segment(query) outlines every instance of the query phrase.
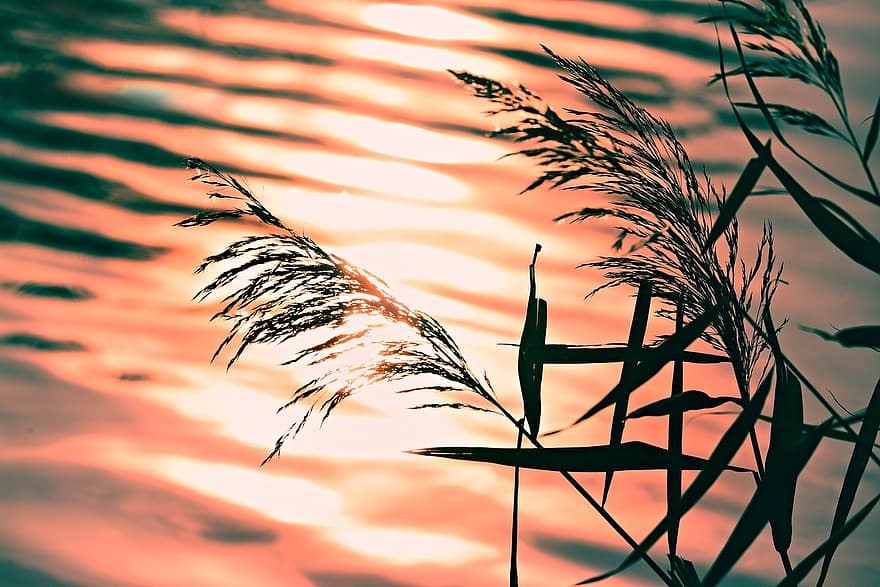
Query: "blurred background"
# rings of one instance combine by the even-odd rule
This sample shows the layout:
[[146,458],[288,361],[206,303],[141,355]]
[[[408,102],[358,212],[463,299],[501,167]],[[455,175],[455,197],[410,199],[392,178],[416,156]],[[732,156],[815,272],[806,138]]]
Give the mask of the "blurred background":
[[[616,232],[605,224],[554,224],[551,219],[595,199],[585,192],[519,192],[537,174],[530,161],[500,157],[514,146],[485,136],[495,123],[482,114],[486,108],[444,70],[459,69],[527,86],[556,106],[583,107],[583,101],[560,81],[539,42],[566,56],[583,56],[629,96],[672,123],[697,167],[729,187],[750,155],[718,87],[705,84],[718,67],[714,29],[696,22],[714,7],[704,1],[515,1],[481,0],[394,4],[364,1],[4,0],[0,4],[0,515],[0,586],[268,586],[369,587],[503,585],[507,582],[512,471],[500,467],[429,459],[401,452],[428,445],[514,445],[517,434],[495,415],[406,409],[420,402],[375,388],[343,404],[321,429],[313,424],[266,467],[258,465],[296,413],[274,413],[302,381],[276,348],[252,348],[230,372],[208,360],[225,333],[223,324],[208,322],[217,305],[189,301],[206,279],[191,273],[203,257],[258,227],[240,221],[196,229],[174,228],[173,223],[209,204],[182,164],[194,155],[242,178],[275,214],[325,247],[381,277],[407,302],[433,315],[449,328],[478,372],[485,369],[504,403],[519,414],[515,349],[497,344],[519,340],[534,243],[545,245],[538,263],[539,294],[548,300],[551,342],[594,343],[625,340],[634,292],[620,290],[582,300],[602,277],[575,266],[609,251]],[[790,319],[782,344],[807,374],[852,410],[864,406],[877,374],[876,353],[840,349],[796,328],[877,323],[878,282],[819,239],[798,210],[783,198],[750,199],[742,215],[746,251],[765,218],[772,217],[788,284],[778,294],[775,316]],[[626,547],[555,473],[523,472],[520,572],[522,585],[568,585],[617,565]],[[855,125],[871,114],[877,94],[880,6],[874,0],[809,3],[839,58]],[[680,553],[703,570],[720,548],[754,486],[750,476],[729,474],[683,522]],[[812,550],[826,536],[849,446],[827,442],[820,448],[799,489],[794,560]],[[616,383],[619,366],[547,368],[544,429],[562,426]],[[616,475],[607,508],[639,539],[665,512],[663,473]],[[870,584],[880,571],[875,554],[880,523],[875,513],[838,552],[830,579],[834,585]],[[774,585],[781,566],[765,535],[724,584],[744,586]],[[799,143],[853,183],[863,183],[854,157],[839,144],[798,136]],[[705,457],[730,415],[686,418],[686,450]],[[685,386],[729,396],[734,383],[723,367],[693,367],[686,372]],[[607,443],[608,413],[553,440],[557,444]],[[663,442],[658,423],[632,424],[625,438]],[[653,585],[646,566],[637,565],[609,585]],[[632,403],[639,406],[668,392],[665,371]],[[767,91],[809,103],[814,97],[793,82]],[[870,466],[857,505],[878,491],[878,473]],[[580,475],[585,487],[598,496],[602,475]],[[808,422],[825,417],[808,399]],[[668,333],[669,325],[655,319],[650,334]]]

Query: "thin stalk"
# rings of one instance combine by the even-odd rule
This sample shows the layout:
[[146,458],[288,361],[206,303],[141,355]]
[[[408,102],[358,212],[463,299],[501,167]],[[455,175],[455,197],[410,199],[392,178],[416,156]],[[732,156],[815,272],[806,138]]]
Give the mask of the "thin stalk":
[[[667,517],[672,521],[668,533],[669,557],[677,557],[677,546],[680,524],[680,508],[682,477],[681,467],[676,464],[667,469]],[[669,452],[680,458],[682,453],[683,419],[683,412],[675,409],[669,416],[668,424],[667,445]],[[673,367],[673,372],[670,397],[674,398],[683,393],[683,361],[675,360]],[[676,312],[675,325],[676,333],[683,328],[685,305],[682,296],[678,303]]]
[[[514,472],[513,498],[512,507],[511,542],[510,579],[509,587],[519,587],[518,577],[517,552],[518,546],[518,510],[519,496],[520,474],[520,467],[515,467]],[[522,444],[524,424],[524,419],[520,419],[517,424],[518,428],[517,445],[517,449],[522,448]]]
[[[624,540],[634,551],[640,546],[632,537],[584,487],[567,471],[559,471],[562,476]],[[490,396],[488,400],[512,423],[516,426],[523,436],[529,440],[531,444],[537,448],[544,448],[543,444],[530,432],[526,430],[522,423],[522,419],[518,419],[514,416],[494,397]],[[676,583],[646,552],[640,556],[645,562],[665,584],[671,587],[675,587]]]

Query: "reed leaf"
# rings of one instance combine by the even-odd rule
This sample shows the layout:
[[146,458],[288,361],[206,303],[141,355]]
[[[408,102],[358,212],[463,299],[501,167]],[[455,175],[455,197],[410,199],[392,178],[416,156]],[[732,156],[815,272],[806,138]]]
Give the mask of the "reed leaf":
[[[552,364],[586,364],[621,363],[629,360],[640,361],[650,356],[656,350],[656,345],[644,347],[640,350],[633,351],[629,349],[622,343],[614,343],[606,345],[576,345],[549,343],[544,345],[541,354],[542,361],[545,365]],[[672,360],[680,360],[686,363],[705,364],[716,364],[730,362],[730,358],[725,355],[686,350],[672,355]]]
[[[773,379],[773,369],[770,369],[762,381],[748,404],[724,433],[709,458],[707,464],[700,472],[681,497],[675,519],[679,519],[697,503],[714,484],[736,454],[753,427],[769,394]],[[644,556],[663,535],[667,533],[673,521],[666,515],[624,560],[618,567],[607,572],[581,581],[578,585],[595,583],[620,573]]]
[[[641,349],[644,343],[644,338],[650,313],[651,291],[651,285],[649,281],[644,281],[639,286],[628,338],[627,348],[632,351]],[[611,424],[609,445],[613,447],[621,444],[625,425],[628,406],[629,395],[622,394],[615,404]],[[632,377],[638,365],[637,361],[631,359],[623,363],[620,380],[622,382]],[[613,478],[613,471],[609,471],[605,477],[602,500],[602,505],[606,503]]]
[[[670,521],[670,526],[667,534],[669,555],[672,566],[672,574],[676,574],[676,563],[682,564],[677,557],[677,544],[680,525],[679,504],[681,497],[682,473],[680,468],[674,465],[667,470],[666,481],[667,507],[667,517]],[[676,410],[669,414],[667,436],[667,449],[678,459],[683,453],[683,410]],[[673,373],[669,401],[676,402],[683,394],[684,364],[682,360],[678,359],[673,362]],[[675,331],[679,332],[683,327],[684,321],[684,300],[679,300],[675,322]],[[679,573],[687,574],[686,569],[678,569]]]
[[718,584],[752,544],[768,521],[772,519],[778,503],[777,494],[781,491],[780,486],[788,486],[790,478],[798,476],[814,453],[823,435],[818,429],[800,439],[790,448],[785,470],[768,468],[766,478],[762,481],[737,522],[727,541],[704,576],[701,585],[705,587],[712,587]]
[[525,417],[531,432],[536,437],[539,433],[541,410],[541,386],[543,370],[543,364],[540,358],[546,335],[547,323],[547,305],[545,300],[539,300],[536,295],[535,265],[537,260],[537,256],[541,249],[541,245],[536,245],[533,258],[529,268],[529,294],[524,325],[519,346],[518,361],[518,373]]
[[808,555],[779,583],[776,587],[797,587],[807,576],[816,564],[829,552],[837,548],[866,518],[880,500],[880,495],[877,495],[864,506],[825,541]]
[[871,116],[871,122],[865,140],[864,146],[862,150],[862,160],[866,163],[869,159],[878,140],[878,134],[880,134],[880,97],[879,97],[873,113]]
[[[842,530],[853,504],[880,427],[880,380],[878,380],[864,414],[864,419],[845,474],[833,520],[829,539]],[[829,546],[826,551],[817,584],[818,587],[824,584],[836,546]]]
[[742,398],[730,396],[713,397],[700,390],[693,389],[674,394],[670,397],[652,402],[633,411],[626,417],[629,419],[675,415],[688,411],[692,411],[715,408],[725,403],[730,402],[742,405]]
[[[632,441],[614,445],[550,448],[523,448],[519,449],[475,447],[434,447],[407,451],[413,454],[458,460],[475,461],[536,470],[579,472],[598,472],[648,470],[666,470],[672,464],[684,470],[701,470],[710,465],[711,461],[690,455],[675,455],[660,447],[639,441]],[[750,472],[749,469],[728,465],[723,469],[738,472]]]
[[[804,425],[803,400],[799,381],[787,367],[776,335],[777,331],[768,309],[763,316],[764,329],[778,369],[770,437],[766,460],[766,470],[768,478],[772,482],[767,487],[766,497],[768,504],[768,513],[774,546],[783,558],[787,567],[791,567],[787,555],[792,539],[792,521],[798,471],[791,469],[791,460],[796,456],[792,453],[803,435]],[[817,434],[814,430],[811,435]]]
[[806,327],[802,327],[803,330],[813,333],[826,340],[836,342],[845,347],[865,347],[880,350],[880,325],[862,325],[841,329],[831,333],[818,329]]

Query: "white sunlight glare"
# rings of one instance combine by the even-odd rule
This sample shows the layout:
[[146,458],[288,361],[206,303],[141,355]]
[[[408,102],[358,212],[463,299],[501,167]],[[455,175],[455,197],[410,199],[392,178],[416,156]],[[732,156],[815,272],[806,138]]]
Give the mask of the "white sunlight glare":
[[391,3],[369,5],[361,11],[361,19],[369,25],[379,29],[422,39],[443,40],[455,40],[466,39],[483,41],[497,39],[500,35],[499,28],[484,20],[454,12],[444,8],[424,5],[411,5]]

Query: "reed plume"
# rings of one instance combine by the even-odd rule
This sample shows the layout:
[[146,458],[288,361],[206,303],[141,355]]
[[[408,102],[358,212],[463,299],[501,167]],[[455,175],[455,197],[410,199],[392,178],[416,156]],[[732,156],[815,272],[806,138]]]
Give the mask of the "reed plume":
[[298,433],[315,410],[325,419],[345,398],[378,381],[394,384],[397,392],[431,390],[440,392],[471,391],[488,402],[489,408],[461,401],[425,404],[417,407],[443,407],[494,411],[495,402],[488,379],[475,377],[454,340],[437,320],[398,301],[380,279],[318,246],[311,238],[293,231],[258,201],[243,183],[202,160],[191,157],[185,164],[198,172],[191,179],[212,187],[209,198],[235,201],[240,206],[201,212],[178,223],[185,227],[208,225],[219,220],[251,216],[272,230],[270,234],[251,236],[238,240],[219,253],[206,258],[196,270],[196,274],[216,265],[221,271],[193,297],[201,302],[213,294],[223,295],[223,306],[213,317],[231,322],[230,332],[214,352],[213,361],[228,347],[234,348],[226,366],[231,367],[251,344],[294,342],[292,357],[283,363],[320,368],[320,373],[295,390],[290,400],[279,408],[279,412],[296,404],[307,404],[306,410],[277,441],[264,463],[279,453],[284,442]]
[[630,241],[626,254],[601,256],[582,265],[603,270],[606,281],[588,294],[624,284],[636,287],[646,280],[652,283],[654,295],[665,303],[658,313],[672,319],[677,302],[684,297],[690,320],[727,299],[738,302],[725,305],[703,337],[711,346],[726,353],[732,360],[741,388],[745,387],[766,343],[745,326],[741,310],[761,315],[769,306],[781,275],[773,251],[773,229],[766,223],[752,264],[742,261],[735,218],[724,233],[724,247],[704,250],[713,224],[712,212],[725,202],[725,190],[718,191],[705,175],[700,182],[685,150],[669,124],[633,103],[586,61],[566,59],[543,47],[563,71],[560,78],[580,92],[597,110],[564,109],[565,117],[524,86],[511,87],[464,71],[450,72],[477,95],[493,104],[488,114],[514,120],[491,134],[529,145],[515,153],[536,160],[541,174],[522,191],[528,192],[543,185],[589,191],[605,197],[598,203],[560,216],[556,220],[582,221],[609,216],[617,221],[618,237],[612,247],[621,252]]

